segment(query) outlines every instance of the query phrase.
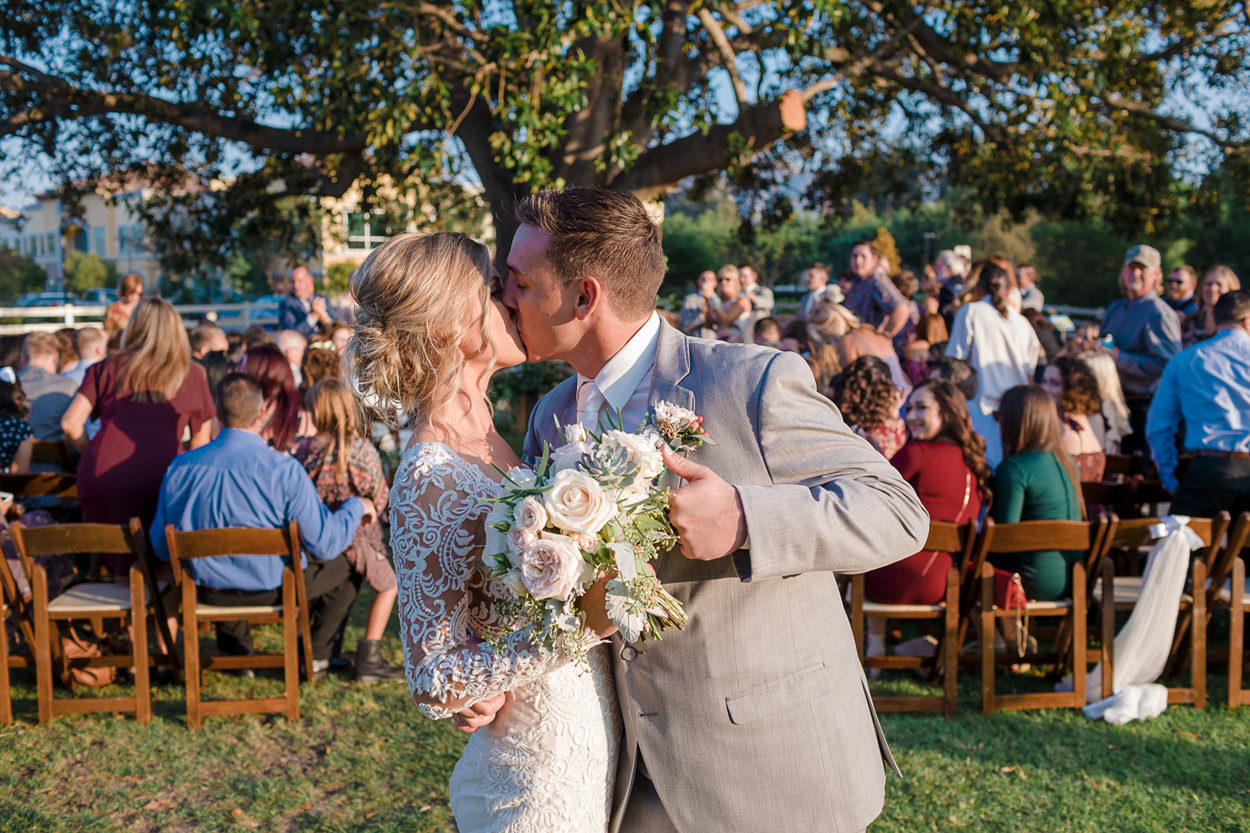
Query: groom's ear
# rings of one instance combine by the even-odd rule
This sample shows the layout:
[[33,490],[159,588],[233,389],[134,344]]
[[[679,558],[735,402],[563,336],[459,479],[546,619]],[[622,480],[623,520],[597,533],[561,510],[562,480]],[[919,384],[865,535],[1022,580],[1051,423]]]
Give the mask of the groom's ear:
[[579,320],[585,320],[606,302],[603,286],[598,279],[592,276],[578,278],[575,284],[577,295],[575,300],[574,315]]

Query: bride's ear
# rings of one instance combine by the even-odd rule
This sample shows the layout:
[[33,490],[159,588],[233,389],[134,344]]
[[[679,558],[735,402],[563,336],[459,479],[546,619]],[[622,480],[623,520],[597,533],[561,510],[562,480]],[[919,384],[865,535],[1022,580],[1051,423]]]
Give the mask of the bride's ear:
[[591,275],[577,279],[577,296],[575,301],[574,314],[577,319],[584,320],[588,317],[606,301],[603,287],[599,280]]

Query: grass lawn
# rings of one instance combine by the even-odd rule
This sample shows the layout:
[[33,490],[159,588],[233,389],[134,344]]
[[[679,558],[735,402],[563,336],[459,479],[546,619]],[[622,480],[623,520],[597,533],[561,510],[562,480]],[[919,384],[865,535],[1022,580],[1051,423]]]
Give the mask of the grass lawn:
[[[447,778],[466,738],[446,724],[427,721],[410,701],[403,681],[365,686],[334,677],[302,692],[303,719],[294,726],[281,717],[207,717],[202,731],[186,730],[181,687],[157,686],[153,723],[142,727],[128,717],[75,714],[40,728],[35,719],[33,672],[14,671],[16,724],[0,728],[0,831],[189,831],[193,830],[454,831],[446,796]],[[979,714],[977,681],[969,671],[961,684],[960,717],[950,721],[936,715],[884,715],[882,721],[906,778],[890,778],[885,811],[871,831],[1229,831],[1250,829],[1250,708],[1231,713],[1223,705],[1222,665],[1211,672],[1211,704],[1205,712],[1177,706],[1155,721],[1115,727],[1058,711]],[[209,673],[209,694],[279,687],[277,679],[242,680]],[[925,687],[899,674],[873,686],[883,691],[924,693]],[[361,632],[368,599],[359,600],[346,644],[352,648]],[[393,624],[384,647],[392,662],[401,659]]]

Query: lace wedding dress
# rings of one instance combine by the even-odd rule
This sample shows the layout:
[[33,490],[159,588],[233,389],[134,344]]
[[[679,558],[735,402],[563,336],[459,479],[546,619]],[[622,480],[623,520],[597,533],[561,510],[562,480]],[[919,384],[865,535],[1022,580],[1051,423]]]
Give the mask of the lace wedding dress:
[[447,718],[464,706],[442,707],[450,698],[470,705],[510,690],[516,699],[495,721],[472,735],[450,779],[450,801],[460,833],[600,833],[605,830],[611,802],[620,725],[606,645],[591,651],[589,672],[556,656],[545,657],[518,632],[495,650],[476,637],[492,622],[492,599],[499,591],[498,583],[479,567],[487,505],[479,499],[499,495],[499,485],[442,443],[420,443],[409,449],[400,464],[391,497],[392,546],[399,583],[399,610],[406,669],[411,692],[429,718]]

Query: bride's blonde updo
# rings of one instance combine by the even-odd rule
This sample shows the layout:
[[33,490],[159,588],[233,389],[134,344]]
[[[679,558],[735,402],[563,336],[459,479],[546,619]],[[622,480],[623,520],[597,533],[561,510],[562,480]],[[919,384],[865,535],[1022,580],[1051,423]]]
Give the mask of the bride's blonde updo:
[[393,426],[403,414],[429,420],[459,389],[465,358],[460,345],[460,331],[485,333],[481,349],[494,349],[486,324],[492,272],[490,253],[485,246],[460,233],[440,232],[432,233],[405,233],[394,237],[372,252],[351,278],[350,290],[357,304],[356,325],[342,357],[344,372],[366,413]]

